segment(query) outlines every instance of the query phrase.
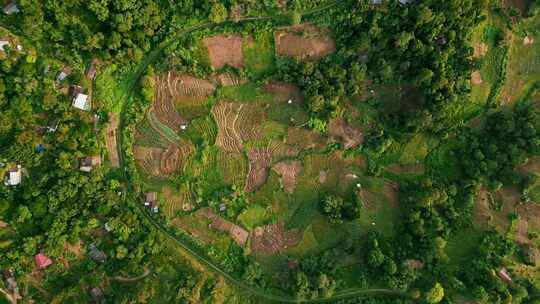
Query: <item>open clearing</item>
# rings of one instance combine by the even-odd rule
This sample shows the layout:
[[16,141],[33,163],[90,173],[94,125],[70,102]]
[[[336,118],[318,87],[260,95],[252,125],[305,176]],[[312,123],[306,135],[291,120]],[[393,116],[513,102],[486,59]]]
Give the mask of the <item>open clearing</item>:
[[335,52],[336,48],[335,42],[329,35],[329,31],[310,24],[304,24],[287,27],[275,32],[275,36],[276,54],[283,56],[292,57],[301,60],[317,60],[331,53]]
[[281,183],[283,188],[286,192],[291,193],[294,191],[296,184],[297,176],[301,173],[302,169],[302,163],[297,160],[292,160],[288,161],[285,161],[275,164],[272,168],[275,172],[279,174],[281,178]]
[[268,92],[274,95],[278,101],[284,102],[288,102],[289,100],[293,103],[303,103],[304,99],[303,95],[299,88],[296,85],[280,81],[270,81],[265,85],[264,89]]
[[359,145],[363,142],[363,135],[361,130],[347,123],[344,119],[340,118],[336,118],[331,120],[328,127],[328,131],[331,136],[337,138],[343,144],[343,148],[346,149],[357,147]]
[[242,45],[243,47],[243,37],[237,34],[233,35],[218,35],[204,38],[203,43],[207,48],[211,63],[215,69],[219,69],[227,65],[238,68],[242,68],[244,64]]
[[277,224],[267,225],[255,228],[253,233],[251,242],[252,244],[252,249],[257,253],[264,255],[271,255],[283,252],[288,248],[294,247],[296,245],[302,240],[302,232],[297,229],[287,231],[282,222]]
[[207,208],[202,208],[197,211],[197,215],[211,220],[210,227],[217,230],[228,233],[237,244],[242,247],[246,244],[249,237],[249,232],[239,226],[224,219],[218,215],[214,213],[211,209]]

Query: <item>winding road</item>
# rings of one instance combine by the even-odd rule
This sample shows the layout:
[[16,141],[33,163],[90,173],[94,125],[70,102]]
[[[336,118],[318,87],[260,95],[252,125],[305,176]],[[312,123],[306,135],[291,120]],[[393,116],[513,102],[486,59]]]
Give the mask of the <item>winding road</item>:
[[[309,299],[301,299],[289,296],[271,293],[263,289],[248,284],[239,278],[233,276],[205,256],[199,253],[195,246],[189,242],[169,232],[166,226],[147,212],[141,204],[137,204],[135,211],[146,219],[159,231],[192,256],[199,262],[204,265],[210,270],[222,276],[228,281],[240,289],[260,298],[270,301],[285,303],[317,303],[332,302],[343,299],[368,296],[387,295],[402,297],[406,296],[405,292],[397,290],[385,289],[353,289],[345,290],[335,293],[332,297]],[[123,172],[124,176],[124,186],[126,190],[124,197],[124,206],[128,206],[127,201],[131,200],[137,202],[140,200],[130,180],[125,161],[125,149],[123,141],[123,131],[126,127],[126,123],[125,114],[130,105],[132,95],[136,87],[148,66],[156,61],[162,54],[163,50],[175,42],[181,37],[202,29],[218,26],[233,22],[229,21],[219,23],[203,23],[181,30],[174,36],[160,43],[156,48],[146,55],[139,64],[135,72],[129,81],[128,88],[125,94],[121,113],[119,130],[117,139],[118,141],[120,168],[124,168]],[[307,11],[301,13],[302,17],[319,13],[329,9],[337,5],[340,1],[335,1],[323,7]],[[244,17],[237,22],[269,20],[285,17],[283,15],[277,15],[274,16]]]

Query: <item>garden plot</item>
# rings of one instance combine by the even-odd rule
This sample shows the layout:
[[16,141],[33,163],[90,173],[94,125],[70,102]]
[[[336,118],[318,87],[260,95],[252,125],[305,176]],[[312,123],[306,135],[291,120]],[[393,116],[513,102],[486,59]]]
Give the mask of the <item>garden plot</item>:
[[164,206],[164,213],[167,217],[172,218],[176,216],[178,211],[182,211],[186,212],[194,209],[195,205],[195,200],[193,195],[186,186],[182,185],[179,190],[174,189],[170,186],[164,186],[161,190],[161,196],[166,203]]
[[218,126],[218,134],[216,140],[217,145],[226,151],[231,152],[240,152],[245,141],[262,139],[262,130],[261,125],[264,119],[264,110],[255,104],[242,104],[221,102],[212,107],[212,113]]
[[356,128],[349,124],[342,118],[335,118],[330,121],[328,128],[329,134],[333,137],[341,141],[343,145],[344,149],[354,148],[360,145],[363,141],[363,134],[360,129]]
[[212,65],[215,69],[219,69],[227,65],[238,68],[242,68],[244,64],[243,52],[242,48],[243,44],[243,37],[237,34],[232,35],[218,35],[204,38],[203,42],[208,50],[209,57]]
[[299,88],[296,85],[280,81],[270,81],[264,86],[264,90],[274,95],[278,101],[282,102],[303,103],[304,99],[303,95]]
[[291,160],[289,161],[283,161],[275,164],[272,168],[277,174],[281,176],[281,184],[283,188],[286,192],[291,193],[294,191],[296,184],[297,177],[298,177],[302,170],[302,162],[295,160]]
[[222,73],[215,75],[213,78],[216,83],[223,87],[234,86],[238,86],[247,83],[247,79],[244,78],[238,75],[231,73]]
[[281,253],[289,248],[296,246],[302,239],[303,234],[301,230],[297,229],[294,229],[287,231],[282,223],[267,225],[255,228],[251,240],[252,249],[257,253],[264,255],[272,255]]
[[209,219],[210,221],[210,227],[217,230],[228,233],[231,237],[238,245],[243,247],[246,244],[249,237],[249,232],[239,226],[224,219],[218,215],[214,213],[215,212],[208,208],[202,208],[197,211],[197,216]]
[[331,53],[335,52],[336,48],[335,41],[328,35],[330,34],[329,30],[320,28],[309,24],[304,24],[284,28],[275,32],[275,42],[277,55],[292,57],[301,60],[317,60]]
[[155,177],[167,177],[181,170],[184,162],[188,155],[193,152],[193,146],[187,143],[182,145],[177,145],[171,144],[166,149],[154,147],[147,147],[135,145],[134,148],[134,156],[137,164],[142,168],[145,173]]
[[326,139],[320,134],[311,130],[303,128],[297,127],[288,127],[288,133],[286,139],[286,143],[292,146],[298,147],[299,149],[304,150],[316,149],[316,150],[324,148],[326,144]]
[[270,166],[272,158],[272,151],[268,148],[253,148],[248,153],[249,165],[249,169],[248,174],[246,180],[244,191],[249,192],[253,192],[265,183],[268,176],[268,170]]

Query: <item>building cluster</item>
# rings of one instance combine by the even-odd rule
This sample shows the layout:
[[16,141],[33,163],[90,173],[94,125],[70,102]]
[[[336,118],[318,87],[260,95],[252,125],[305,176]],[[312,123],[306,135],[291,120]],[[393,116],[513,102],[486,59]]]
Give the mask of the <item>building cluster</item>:
[[145,207],[150,209],[150,211],[154,213],[158,213],[159,211],[159,205],[157,199],[157,193],[155,192],[147,192],[145,193],[144,194],[144,205]]

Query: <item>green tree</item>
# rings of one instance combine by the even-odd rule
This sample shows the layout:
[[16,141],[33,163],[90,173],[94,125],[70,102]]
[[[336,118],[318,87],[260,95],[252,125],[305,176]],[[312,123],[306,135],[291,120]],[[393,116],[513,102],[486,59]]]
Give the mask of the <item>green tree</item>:
[[435,304],[441,302],[444,297],[444,289],[441,284],[437,282],[430,290],[426,292],[425,297],[426,302],[430,304]]
[[227,19],[228,13],[226,7],[221,3],[214,3],[211,8],[209,18],[212,22],[217,23],[223,22]]

